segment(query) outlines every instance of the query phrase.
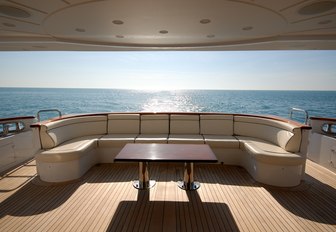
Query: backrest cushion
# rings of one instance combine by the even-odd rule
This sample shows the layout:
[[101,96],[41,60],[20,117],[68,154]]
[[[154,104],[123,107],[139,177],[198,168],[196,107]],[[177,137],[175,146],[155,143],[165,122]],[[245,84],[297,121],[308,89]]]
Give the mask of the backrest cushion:
[[84,116],[82,117],[77,117],[66,119],[59,120],[41,125],[40,132],[40,136],[42,148],[49,149],[54,147],[66,141],[79,137],[91,135],[101,135],[106,134],[107,130],[107,116]]
[[199,134],[200,130],[199,129],[199,115],[172,115],[174,114],[170,115],[170,133],[173,134]]
[[139,134],[140,128],[140,115],[138,114],[109,114],[108,117],[108,134]]
[[201,134],[214,135],[233,135],[233,115],[200,115],[200,132]]
[[141,115],[141,134],[168,134],[169,132],[169,115],[167,114],[155,114],[153,115]]
[[301,138],[301,131],[300,127],[284,122],[279,121],[275,120],[258,117],[240,116],[234,116],[234,135],[243,136],[253,137],[262,139],[268,141],[281,147],[285,150],[289,152],[297,152],[300,150]]

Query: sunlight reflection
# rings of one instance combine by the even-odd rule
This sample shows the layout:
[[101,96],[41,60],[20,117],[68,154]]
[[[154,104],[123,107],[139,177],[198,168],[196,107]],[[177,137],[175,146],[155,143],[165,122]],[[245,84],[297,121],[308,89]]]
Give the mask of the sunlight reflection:
[[199,106],[192,101],[191,97],[182,93],[170,92],[169,97],[165,94],[148,99],[146,103],[142,106],[142,111],[147,112],[198,112],[202,111],[202,107]]

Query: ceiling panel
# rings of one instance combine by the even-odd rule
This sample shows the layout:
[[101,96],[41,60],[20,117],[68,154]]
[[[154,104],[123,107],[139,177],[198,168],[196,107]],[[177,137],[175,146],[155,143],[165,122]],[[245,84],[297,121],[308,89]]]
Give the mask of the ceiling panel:
[[[12,0],[9,2],[16,3],[17,3],[22,6],[26,6],[37,11],[41,11],[46,13],[50,13],[55,11],[61,8],[63,8],[69,5],[65,2],[61,0]],[[1,2],[5,2],[7,1],[3,1]]]

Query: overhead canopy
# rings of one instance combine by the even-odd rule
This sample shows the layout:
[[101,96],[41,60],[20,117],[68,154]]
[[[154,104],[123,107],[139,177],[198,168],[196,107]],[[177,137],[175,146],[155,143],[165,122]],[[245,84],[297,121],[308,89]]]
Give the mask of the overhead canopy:
[[214,0],[120,0],[93,1],[83,0],[18,0],[12,1],[0,0],[0,51],[45,50],[87,51],[152,50],[307,50],[311,49],[330,50],[336,50],[336,1],[268,0],[244,0],[236,1]]

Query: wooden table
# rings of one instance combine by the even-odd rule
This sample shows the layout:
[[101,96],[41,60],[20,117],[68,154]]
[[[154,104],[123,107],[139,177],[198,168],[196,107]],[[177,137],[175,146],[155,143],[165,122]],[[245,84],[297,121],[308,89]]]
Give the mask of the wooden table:
[[197,190],[200,186],[201,183],[194,181],[193,163],[197,162],[202,163],[214,163],[218,161],[208,144],[152,144],[126,144],[125,146],[115,158],[114,161],[139,162],[139,180],[133,181],[133,186],[138,189],[147,189],[152,187],[155,185],[155,181],[150,179],[148,169],[149,162],[184,162],[184,176],[183,181],[178,182],[179,187],[185,190]]

